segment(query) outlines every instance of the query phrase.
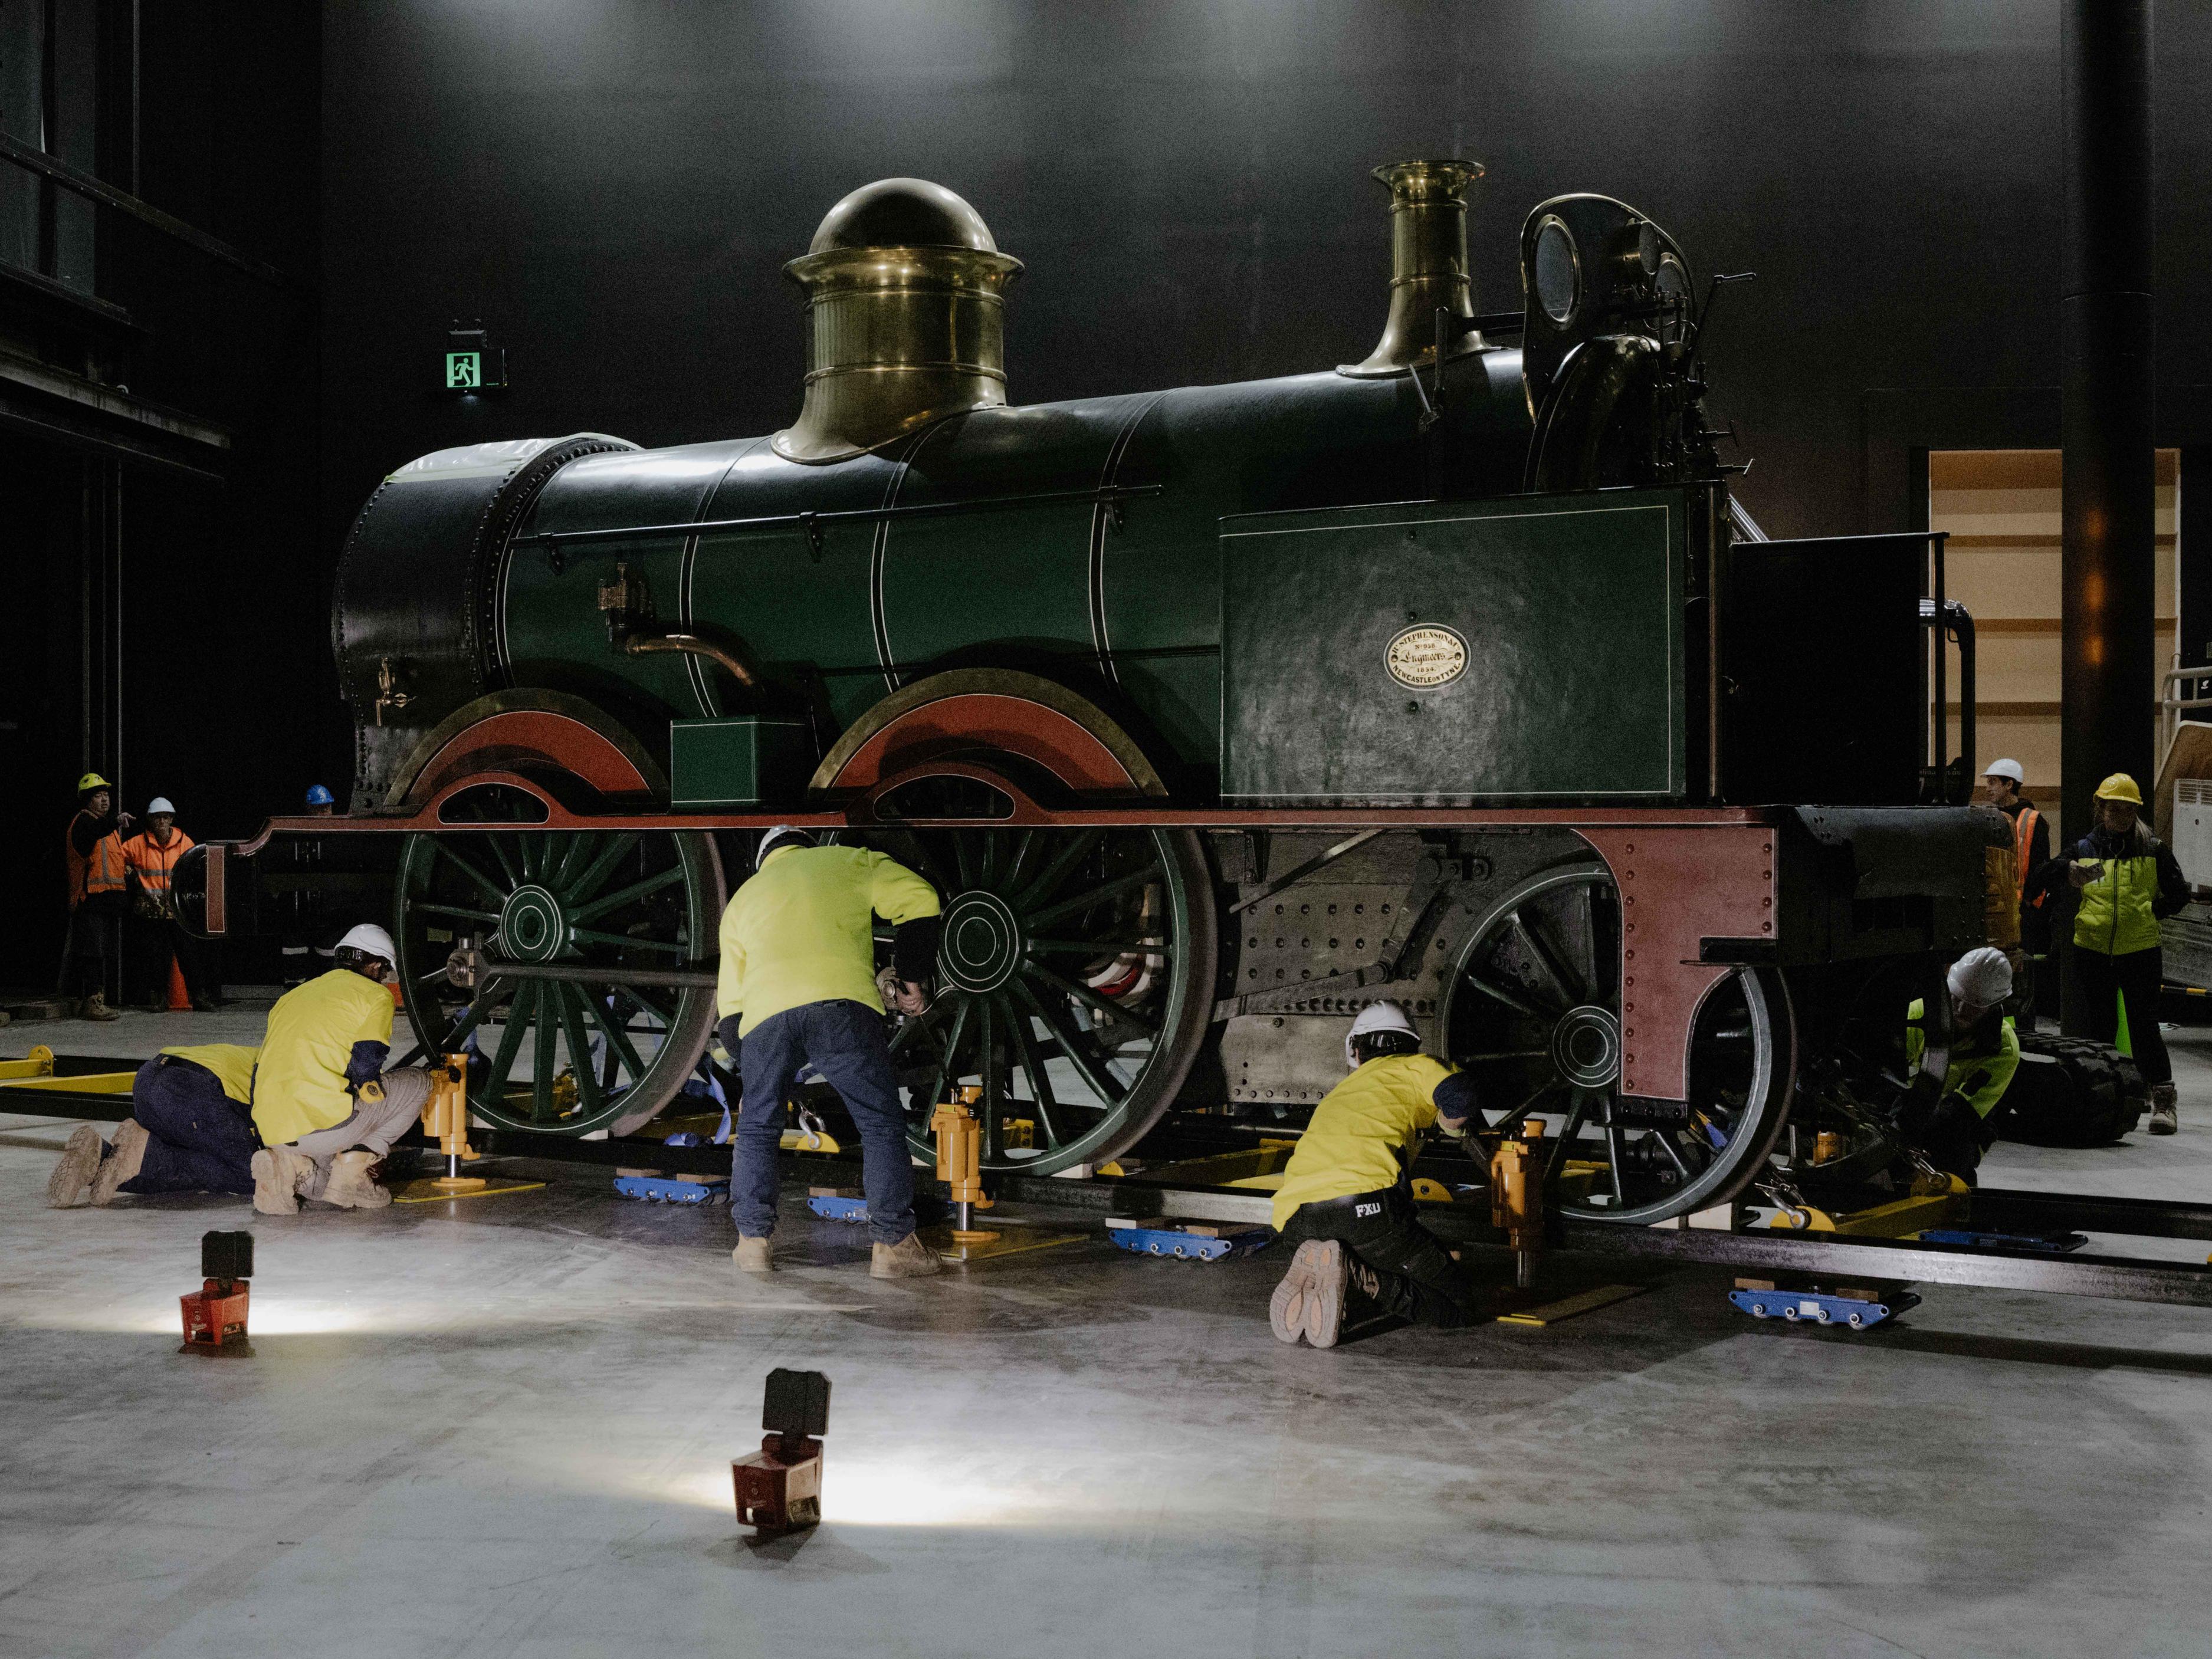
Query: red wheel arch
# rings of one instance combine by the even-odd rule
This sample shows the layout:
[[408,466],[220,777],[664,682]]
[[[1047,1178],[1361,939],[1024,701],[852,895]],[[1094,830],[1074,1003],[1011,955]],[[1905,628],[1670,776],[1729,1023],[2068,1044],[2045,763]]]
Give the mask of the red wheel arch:
[[1117,722],[1091,702],[1053,682],[1017,671],[955,670],[924,678],[885,698],[853,725],[820,764],[809,787],[817,799],[848,800],[872,794],[884,783],[962,758],[1016,757],[1047,777],[1075,800],[1095,801],[1166,796],[1166,786],[1148,757]]
[[539,774],[574,780],[597,797],[611,802],[654,804],[665,802],[669,793],[665,771],[632,734],[587,701],[563,693],[535,690],[495,692],[466,704],[428,733],[398,772],[380,810],[389,811],[413,811],[466,779],[489,773]]

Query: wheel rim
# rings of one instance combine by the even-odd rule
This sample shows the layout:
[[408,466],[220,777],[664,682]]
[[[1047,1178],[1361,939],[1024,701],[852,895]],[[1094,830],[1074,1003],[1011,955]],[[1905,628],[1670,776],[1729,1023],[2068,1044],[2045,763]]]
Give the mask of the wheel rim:
[[[578,1136],[600,1128],[624,1133],[650,1120],[692,1077],[714,1020],[714,993],[711,986],[641,987],[610,982],[604,975],[631,969],[708,969],[724,891],[720,860],[709,836],[698,833],[552,832],[526,828],[489,828],[482,831],[408,836],[400,860],[395,930],[405,1010],[426,1053],[472,1052],[469,1098],[475,1115],[501,1127]],[[499,957],[569,969],[562,979],[491,980],[469,990],[449,981],[447,959],[462,944]]]
[[1622,1102],[1619,893],[1605,866],[1583,864],[1536,874],[1499,899],[1479,922],[1455,966],[1441,1022],[1443,1045],[1455,1063],[1474,1074],[1486,1124],[1510,1133],[1531,1116],[1547,1120],[1548,1202],[1577,1217],[1646,1224],[1725,1200],[1756,1172],[1771,1148],[1786,1109],[1788,1018],[1778,980],[1752,969],[1735,969],[1712,988],[1699,1007],[1692,1035],[1686,1115],[1667,1123]]
[[[943,896],[937,996],[924,1015],[899,1020],[890,1041],[913,1147],[921,1157],[934,1157],[928,1121],[936,1104],[963,1084],[981,1089],[984,1170],[1042,1174],[1084,1163],[1103,1163],[1131,1148],[1170,1105],[1201,1043],[1209,1016],[1217,945],[1202,848],[1188,831],[989,830],[900,832],[876,837],[885,851],[922,872]],[[1031,1145],[1018,1145],[1023,1122]]]

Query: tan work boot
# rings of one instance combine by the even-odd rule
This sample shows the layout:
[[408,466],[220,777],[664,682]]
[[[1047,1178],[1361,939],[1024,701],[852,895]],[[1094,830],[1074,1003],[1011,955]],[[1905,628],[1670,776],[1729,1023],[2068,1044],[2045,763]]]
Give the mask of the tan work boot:
[[149,1133],[133,1119],[125,1119],[118,1127],[108,1155],[94,1173],[89,1188],[89,1203],[97,1208],[111,1205],[121,1183],[134,1178],[142,1169]]
[[1320,1241],[1308,1241],[1298,1244],[1286,1273],[1270,1298],[1270,1328],[1278,1340],[1294,1346],[1304,1338],[1308,1302],[1316,1287],[1316,1267]]
[[77,1011],[77,1017],[83,1020],[99,1022],[111,1022],[121,1018],[119,1012],[108,1007],[103,992],[95,992],[83,1000]]
[[336,1155],[332,1161],[327,1178],[317,1197],[320,1202],[343,1208],[376,1208],[388,1206],[393,1201],[390,1191],[375,1182],[374,1172],[380,1161],[378,1154],[366,1148],[352,1148]]
[[935,1275],[942,1271],[941,1261],[922,1243],[916,1234],[909,1234],[895,1244],[873,1243],[872,1249],[870,1276],[876,1279],[895,1279]]
[[59,1161],[50,1175],[46,1200],[50,1208],[76,1207],[84,1202],[106,1151],[106,1144],[94,1127],[85,1123],[72,1132]]
[[1305,1299],[1305,1336],[1316,1349],[1335,1346],[1341,1332],[1349,1277],[1347,1254],[1341,1242],[1329,1240],[1317,1242],[1311,1261],[1313,1282]]
[[251,1168],[254,1181],[253,1207],[257,1213],[270,1215],[294,1215],[299,1212],[299,1196],[316,1186],[319,1171],[313,1159],[289,1146],[260,1149],[252,1157]]
[[742,1236],[732,1253],[734,1265],[738,1271],[757,1273],[775,1272],[770,1240],[767,1237]]
[[2149,1091],[2150,1112],[2148,1133],[2159,1135],[2172,1134],[2178,1132],[2178,1092],[2176,1085],[2171,1081],[2152,1085]]

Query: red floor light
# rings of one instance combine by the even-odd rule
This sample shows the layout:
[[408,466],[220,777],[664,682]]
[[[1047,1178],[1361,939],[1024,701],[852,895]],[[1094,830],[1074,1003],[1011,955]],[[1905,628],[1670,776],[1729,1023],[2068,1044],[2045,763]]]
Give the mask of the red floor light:
[[754,1528],[757,1540],[811,1527],[821,1519],[822,1444],[817,1437],[825,1432],[830,1382],[823,1373],[777,1368],[768,1374],[762,1427],[769,1431],[758,1451],[732,1462],[735,1503],[739,1523]]
[[245,1354],[251,1352],[247,1342],[248,1280],[253,1273],[253,1235],[249,1231],[210,1231],[202,1239],[203,1289],[180,1297],[183,1327],[183,1352]]

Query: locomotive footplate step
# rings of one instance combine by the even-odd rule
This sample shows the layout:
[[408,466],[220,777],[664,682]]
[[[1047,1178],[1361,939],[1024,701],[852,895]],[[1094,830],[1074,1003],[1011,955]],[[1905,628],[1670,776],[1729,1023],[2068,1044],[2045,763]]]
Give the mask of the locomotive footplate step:
[[1741,1310],[1759,1319],[1779,1318],[1786,1322],[1844,1326],[1852,1330],[1868,1329],[1887,1322],[1918,1305],[1922,1298],[1907,1287],[1815,1286],[1791,1287],[1768,1279],[1739,1279],[1728,1298]]
[[1109,1216],[1105,1223],[1109,1240],[1118,1249],[1135,1254],[1206,1262],[1254,1254],[1267,1248],[1277,1237],[1272,1227],[1251,1224],[1194,1222],[1177,1226]]

